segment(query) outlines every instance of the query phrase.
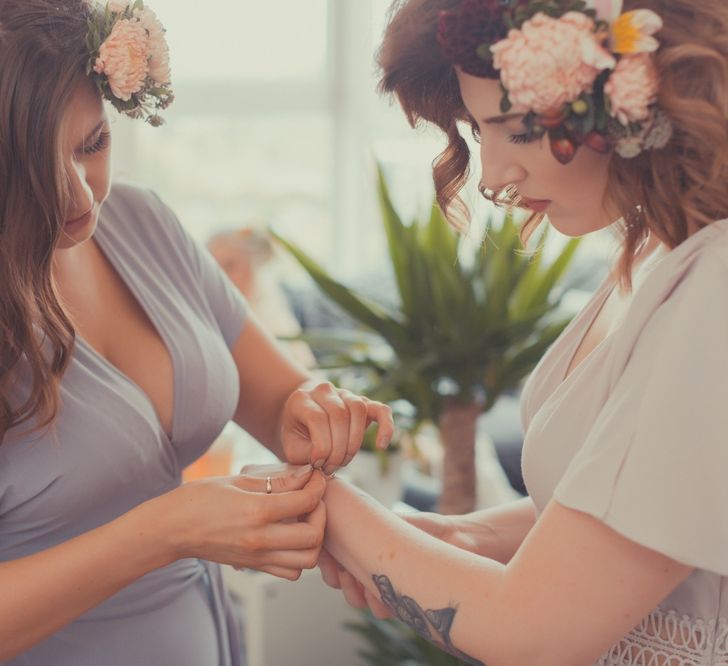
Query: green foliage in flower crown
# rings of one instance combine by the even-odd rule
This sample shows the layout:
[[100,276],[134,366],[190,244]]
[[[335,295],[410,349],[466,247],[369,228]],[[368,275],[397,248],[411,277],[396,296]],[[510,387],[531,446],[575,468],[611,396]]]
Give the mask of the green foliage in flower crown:
[[510,10],[504,14],[504,19],[509,29],[519,29],[528,20],[538,13],[542,13],[553,18],[558,18],[571,11],[583,13],[596,20],[596,11],[587,7],[587,3],[583,0],[509,0]]
[[107,77],[96,73],[94,67],[101,47],[110,34],[116,22],[120,20],[133,19],[135,11],[144,9],[144,0],[136,0],[124,8],[122,12],[112,11],[108,3],[104,6],[94,5],[89,18],[86,45],[90,55],[86,67],[86,73],[94,82],[100,94],[121,113],[133,119],[143,118],[154,127],[164,124],[164,120],[157,112],[168,108],[174,102],[174,95],[169,87],[159,85],[149,77],[140,91],[131,95],[129,100],[121,100],[113,94]]

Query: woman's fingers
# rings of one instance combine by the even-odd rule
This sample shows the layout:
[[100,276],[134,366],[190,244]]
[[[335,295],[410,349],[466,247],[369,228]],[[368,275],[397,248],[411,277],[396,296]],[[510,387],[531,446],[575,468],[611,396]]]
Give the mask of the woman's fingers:
[[[283,493],[302,489],[310,479],[314,469],[309,465],[295,466],[284,463],[278,463],[269,465],[247,465],[242,468],[239,476],[233,478],[233,484],[239,488],[248,492],[269,493]],[[270,487],[267,485],[270,478]]]
[[365,399],[367,406],[367,425],[374,422],[378,423],[378,429],[376,441],[377,448],[384,449],[389,445],[394,433],[394,423],[391,408],[383,403]]
[[332,446],[332,437],[328,413],[319,402],[320,398],[314,398],[314,392],[321,396],[323,392],[318,386],[312,390],[306,390],[300,389],[294,392],[286,403],[282,435],[284,440],[284,447],[288,459],[298,461],[303,457],[316,468],[322,468],[329,456]]
[[364,596],[369,608],[376,618],[381,619],[387,619],[393,617],[393,613],[384,603],[365,587],[364,588]]
[[[347,408],[349,414],[348,435],[346,446],[345,454],[339,466],[346,466],[353,458],[359,450],[362,444],[368,424],[368,412],[366,399],[347,390],[340,390],[339,394]],[[327,468],[326,472],[331,473],[337,470]]]
[[339,580],[339,572],[340,568],[338,563],[326,549],[322,549],[320,552],[318,564],[323,581],[332,588],[341,589],[341,584]]
[[282,431],[283,448],[288,460],[296,462],[310,461],[314,468],[322,469],[328,474],[349,463],[361,446],[366,428],[373,423],[378,423],[377,448],[385,449],[394,434],[394,425],[391,410],[387,405],[354,394],[349,391],[336,389],[331,383],[323,382],[310,389],[299,389],[293,392],[285,404]]
[[249,566],[232,566],[237,571],[242,571],[248,569],[254,568],[258,571],[264,572],[274,576],[288,580],[294,581],[300,578],[302,571],[301,569],[294,569],[269,565],[263,565],[256,568]]
[[291,581],[295,581],[299,579],[302,573],[302,569],[292,569],[283,567],[267,566],[261,566],[258,570],[272,575],[281,578]]
[[[312,455],[312,461],[315,467],[322,469],[329,475],[340,467],[347,453],[347,448],[349,439],[350,419],[349,409],[336,388],[331,383],[324,383],[316,386],[311,392],[311,397],[325,413],[327,418],[326,426],[315,424],[321,432],[311,433],[313,442]],[[328,440],[325,439],[324,431],[327,426],[329,433]],[[326,441],[326,448],[316,444]]]
[[366,609],[368,606],[364,593],[364,588],[348,571],[342,570],[339,573],[341,589],[348,604],[358,609]]
[[264,523],[275,523],[298,517],[312,513],[321,502],[326,486],[325,480],[321,472],[313,472],[309,480],[301,490],[280,493],[261,496],[257,496],[260,504],[260,517]]
[[342,463],[342,467],[348,465],[360,448],[367,428],[373,423],[377,424],[376,448],[381,449],[386,448],[391,440],[394,433],[394,423],[391,408],[384,404],[367,398],[350,394],[352,402],[346,402],[350,407],[351,414],[350,433],[350,439],[346,456]]
[[[292,522],[290,523],[277,523],[269,524],[259,529],[253,536],[260,548],[267,550],[304,550],[317,548],[321,546],[323,539],[323,530],[306,522]],[[314,513],[319,512],[326,512],[321,503],[319,508],[315,509]]]

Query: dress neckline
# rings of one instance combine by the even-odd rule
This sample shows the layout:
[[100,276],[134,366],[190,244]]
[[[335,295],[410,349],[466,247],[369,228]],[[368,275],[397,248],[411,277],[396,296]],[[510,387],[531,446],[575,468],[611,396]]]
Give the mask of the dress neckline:
[[95,241],[98,248],[129,292],[146,315],[166,349],[169,356],[172,372],[172,411],[169,433],[164,426],[156,407],[148,393],[131,377],[108,359],[80,335],[76,336],[77,341],[95,358],[108,369],[127,383],[139,394],[150,409],[155,423],[170,443],[174,440],[177,433],[177,420],[179,412],[179,385],[177,380],[180,373],[179,361],[175,352],[175,348],[159,318],[138,287],[136,280],[118,256],[111,243],[106,244],[101,218],[95,233],[89,242]]
[[[626,309],[622,316],[617,319],[615,323],[604,337],[577,365],[569,371],[578,352],[610,297],[618,287],[619,279],[613,276],[613,266],[592,298],[592,304],[596,303],[596,309],[592,316],[588,318],[588,322],[582,333],[568,355],[568,360],[561,377],[560,383],[564,383],[609,340],[625,318],[631,304]],[[632,298],[634,298],[637,292],[652,271],[670,254],[670,250],[664,253],[665,246],[660,242],[643,260],[633,272],[632,291]],[[639,277],[640,283],[635,287],[635,281]],[[649,237],[640,249],[649,242]]]
[[592,315],[588,317],[587,322],[580,335],[577,336],[577,340],[566,355],[567,359],[566,365],[560,375],[560,380],[559,385],[563,384],[569,380],[573,374],[579,370],[582,366],[592,358],[595,354],[610,338],[616,329],[616,327],[612,328],[604,337],[577,365],[569,371],[574,360],[585,339],[603,308],[607,300],[616,287],[616,282],[611,280],[608,275],[592,297],[592,301],[589,305],[596,308]]

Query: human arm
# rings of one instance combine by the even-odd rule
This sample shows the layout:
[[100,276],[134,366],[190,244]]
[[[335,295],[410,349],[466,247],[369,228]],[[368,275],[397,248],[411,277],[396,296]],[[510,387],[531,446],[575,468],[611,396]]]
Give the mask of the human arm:
[[531,497],[525,497],[518,500],[494,507],[462,515],[447,515],[425,512],[407,513],[402,516],[406,522],[445,542],[471,552],[488,557],[504,564],[509,562],[535,523],[536,519],[536,511]]
[[594,662],[603,651],[619,640],[691,572],[691,568],[625,538],[595,518],[553,502],[548,505],[508,565],[458,549],[423,533],[338,479],[328,483],[325,499],[328,519],[325,547],[372,594],[402,618],[419,618],[409,625],[421,631],[425,626],[442,647],[475,664],[486,663],[490,666],[519,666],[536,663],[540,666],[581,666]]
[[379,423],[377,445],[382,448],[388,444],[394,428],[390,409],[381,403],[336,388],[329,383],[316,378],[293,361],[259,323],[250,312],[242,331],[232,350],[240,380],[240,398],[234,417],[235,422],[249,432],[281,459],[296,464],[312,463],[330,473],[349,462],[360,448],[366,428],[373,422]]
[[[295,471],[274,480],[274,494],[265,494],[264,480],[245,476],[205,480],[187,484],[142,504],[113,521],[44,551],[0,564],[0,662],[10,659],[49,636],[148,572],[186,557],[194,557],[262,570],[290,579],[298,578],[301,569],[314,567],[323,536],[325,509],[320,500],[325,485],[322,477],[308,468],[295,476]],[[305,516],[303,522],[284,523],[300,516]]]
[[182,227],[173,212],[154,195],[145,197],[144,203],[159,222],[159,229],[181,265],[173,262],[172,271],[180,270],[193,285],[192,290],[203,315],[231,352],[239,378],[239,397],[232,419],[282,460],[294,464],[314,463],[329,473],[348,463],[360,447],[366,427],[373,422],[379,423],[377,443],[384,449],[392,436],[393,424],[390,409],[381,403],[336,388],[295,362],[259,321],[243,296],[215,261]]
[[[400,515],[406,522],[444,542],[470,552],[490,558],[506,565],[516,552],[536,521],[536,510],[530,496],[506,504],[462,515],[448,515],[426,512],[411,512]],[[380,618],[391,617],[391,612],[374,597],[326,551],[322,550],[318,564],[324,581],[333,588],[341,589],[349,604],[356,608],[363,609],[367,608]]]

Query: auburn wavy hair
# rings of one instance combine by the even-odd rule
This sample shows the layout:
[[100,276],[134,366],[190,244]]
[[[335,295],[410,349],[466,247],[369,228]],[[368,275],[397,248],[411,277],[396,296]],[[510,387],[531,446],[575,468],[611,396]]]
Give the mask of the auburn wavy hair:
[[[6,441],[10,428],[29,422],[32,430],[41,429],[52,423],[58,410],[60,380],[70,360],[75,340],[74,329],[59,303],[51,275],[53,251],[59,239],[70,199],[61,148],[60,128],[71,94],[85,71],[88,55],[86,40],[89,7],[84,0],[0,0],[0,444]],[[29,394],[19,395],[16,379],[21,371],[31,379]]]
[[[633,159],[623,159],[615,153],[610,161],[607,195],[622,215],[622,250],[614,269],[623,287],[631,289],[631,268],[637,247],[650,230],[671,249],[683,242],[691,231],[728,216],[728,1],[720,0],[625,0],[624,11],[642,8],[658,12],[665,25],[657,36],[661,45],[655,57],[660,80],[659,104],[674,124],[674,135],[665,149],[645,151]],[[380,92],[395,94],[413,128],[421,122],[436,124],[447,136],[447,148],[433,161],[433,176],[438,203],[451,223],[462,226],[469,214],[458,194],[470,175],[470,151],[459,130],[459,123],[468,121],[454,69],[443,57],[436,41],[439,11],[456,8],[462,0],[396,0],[390,10],[390,19],[378,56],[381,73]],[[524,224],[520,232],[524,245],[545,216],[533,215]]]

